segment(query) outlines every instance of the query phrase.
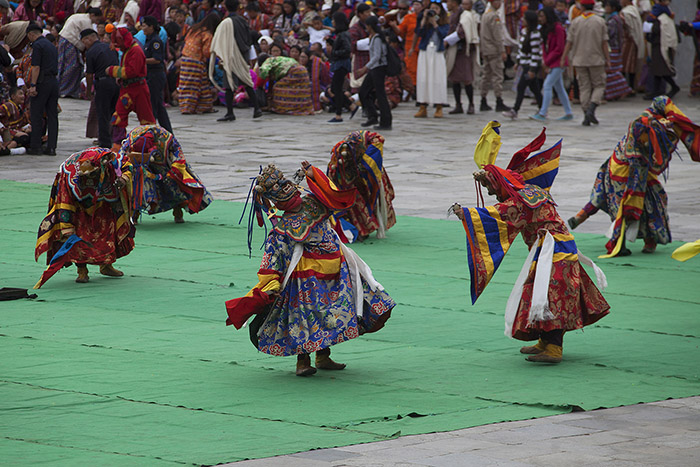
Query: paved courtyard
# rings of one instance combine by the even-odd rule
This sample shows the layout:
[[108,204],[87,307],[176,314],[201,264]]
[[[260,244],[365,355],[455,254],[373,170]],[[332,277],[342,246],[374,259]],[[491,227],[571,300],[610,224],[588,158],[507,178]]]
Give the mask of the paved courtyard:
[[[700,397],[571,414],[533,420],[496,424],[451,432],[405,437],[389,441],[310,452],[240,463],[263,466],[379,466],[412,465],[456,466],[473,465],[700,465]],[[414,119],[415,107],[407,103],[394,110],[394,130],[385,134],[385,165],[396,190],[395,206],[398,214],[434,218],[445,218],[447,208],[456,200],[466,206],[475,204],[473,149],[484,125],[491,119],[501,120],[503,145],[497,164],[505,167],[512,153],[536,137],[543,125],[525,117],[536,110],[526,101],[519,121],[507,121],[494,112],[452,116],[441,119]],[[244,201],[250,181],[262,163],[274,162],[290,174],[303,159],[325,168],[330,148],[347,133],[359,128],[360,116],[338,125],[326,124],[329,114],[301,117],[267,115],[254,121],[250,109],[238,109],[235,123],[216,123],[217,115],[183,116],[175,109],[169,109],[174,131],[190,163],[217,199]],[[631,98],[622,102],[605,104],[599,110],[600,125],[588,128],[580,126],[580,108],[574,107],[577,117],[573,122],[547,122],[548,146],[564,138],[560,171],[552,191],[563,217],[574,215],[587,200],[596,171],[625,132],[630,121],[649,103],[639,98]],[[58,156],[14,156],[0,158],[0,178],[50,185],[60,162],[71,153],[92,145],[92,141],[84,137],[88,105],[85,101],[61,100]],[[700,164],[691,162],[683,146],[671,164],[667,183],[673,240],[695,240],[700,237],[700,204],[697,193],[700,182]],[[604,234],[610,224],[607,216],[599,213],[580,227],[583,232]],[[678,97],[677,104],[693,121],[700,122],[700,99]],[[550,117],[562,116],[561,106],[552,108]],[[513,94],[509,93],[504,100],[512,104]],[[631,246],[636,255],[642,245]]]

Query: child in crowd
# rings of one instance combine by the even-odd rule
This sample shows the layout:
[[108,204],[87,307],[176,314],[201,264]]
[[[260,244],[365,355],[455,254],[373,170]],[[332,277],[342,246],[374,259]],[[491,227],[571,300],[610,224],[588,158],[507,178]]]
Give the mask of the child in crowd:
[[321,49],[326,49],[326,38],[331,35],[332,27],[324,26],[320,15],[316,15],[311,22],[311,26],[307,28],[307,30],[309,37],[309,44],[312,45],[317,43],[321,45]]
[[29,146],[31,127],[27,110],[25,103],[25,95],[22,88],[14,87],[10,90],[10,99],[0,106],[0,118],[2,141],[0,148],[0,155],[19,154],[24,154],[25,148]]

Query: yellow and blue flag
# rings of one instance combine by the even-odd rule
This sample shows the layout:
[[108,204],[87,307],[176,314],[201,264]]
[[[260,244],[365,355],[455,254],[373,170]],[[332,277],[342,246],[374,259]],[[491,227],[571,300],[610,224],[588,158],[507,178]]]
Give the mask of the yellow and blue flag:
[[533,155],[528,158],[518,166],[515,170],[521,174],[526,184],[530,184],[538,186],[543,189],[549,191],[558,172],[561,152],[562,140],[560,139],[557,143],[548,149]]
[[495,207],[490,206],[483,208],[463,208],[464,218],[463,225],[467,235],[467,245],[468,263],[470,271],[472,304],[474,304],[493,276],[518,233],[516,229],[509,229],[507,223],[503,220]]

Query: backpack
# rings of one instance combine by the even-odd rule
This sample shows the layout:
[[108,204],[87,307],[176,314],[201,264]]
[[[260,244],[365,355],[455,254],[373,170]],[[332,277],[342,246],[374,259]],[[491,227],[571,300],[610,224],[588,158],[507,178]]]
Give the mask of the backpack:
[[386,43],[387,53],[387,62],[386,75],[390,77],[394,77],[400,75],[402,68],[402,63],[400,58],[398,54],[394,48],[387,44]]

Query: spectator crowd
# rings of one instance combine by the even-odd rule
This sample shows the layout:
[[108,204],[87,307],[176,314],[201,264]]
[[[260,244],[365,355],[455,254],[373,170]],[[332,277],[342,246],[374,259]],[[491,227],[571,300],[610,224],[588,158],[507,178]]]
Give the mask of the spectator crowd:
[[[517,120],[526,98],[538,106],[529,118],[545,121],[553,104],[563,107],[559,120],[574,120],[572,104],[581,104],[584,126],[597,125],[596,106],[640,93],[646,98],[677,94],[675,53],[683,35],[691,37],[697,49],[690,95],[700,95],[700,61],[697,53],[700,19],[700,0],[695,18],[675,18],[670,0],[374,0],[173,0],[0,0],[0,136],[0,154],[55,154],[58,130],[59,96],[92,100],[85,133],[101,147],[118,146],[126,135],[129,113],[134,111],[140,124],[156,123],[172,133],[168,112],[178,107],[182,114],[215,113],[221,105],[226,111],[217,121],[235,121],[234,108],[254,108],[253,119],[267,111],[294,116],[328,112],[332,124],[361,110],[362,126],[385,130],[392,129],[392,108],[414,100],[417,118],[444,118],[443,108],[451,115],[496,111]],[[504,101],[503,90],[508,86],[517,93],[511,106]]]

